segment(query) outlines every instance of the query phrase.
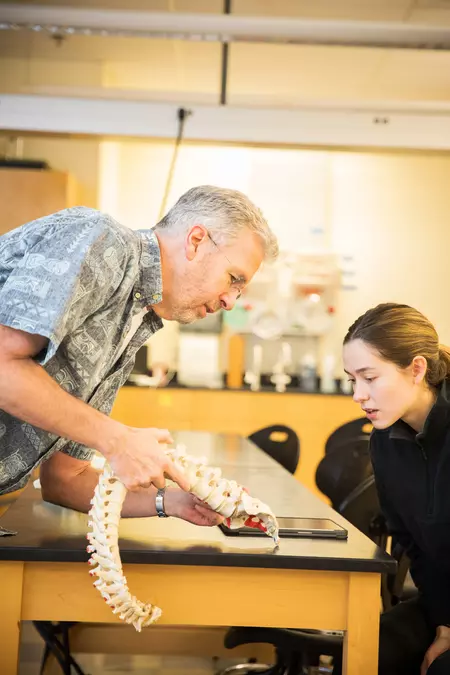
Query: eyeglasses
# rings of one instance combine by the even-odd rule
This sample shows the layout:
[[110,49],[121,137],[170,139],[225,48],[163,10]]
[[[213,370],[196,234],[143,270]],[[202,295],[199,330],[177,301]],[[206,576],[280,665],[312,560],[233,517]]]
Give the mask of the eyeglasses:
[[[237,277],[233,274],[229,273],[232,288],[237,291],[237,300],[241,296],[246,284],[246,279],[242,277]],[[217,249],[225,258],[231,267],[234,267],[233,263],[230,260],[219,245],[215,241],[210,234],[207,230],[208,237]]]

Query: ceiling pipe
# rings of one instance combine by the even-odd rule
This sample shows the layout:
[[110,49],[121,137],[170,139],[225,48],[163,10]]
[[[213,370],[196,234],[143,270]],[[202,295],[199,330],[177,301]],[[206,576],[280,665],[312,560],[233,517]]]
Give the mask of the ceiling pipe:
[[58,34],[109,35],[123,35],[159,38],[213,41],[225,43],[236,42],[251,42],[324,45],[382,48],[440,50],[450,50],[450,27],[432,26],[390,22],[336,21],[308,20],[291,17],[287,18],[231,15],[227,14],[190,14],[168,13],[29,5],[0,4],[0,29],[7,30],[21,29],[40,30]]

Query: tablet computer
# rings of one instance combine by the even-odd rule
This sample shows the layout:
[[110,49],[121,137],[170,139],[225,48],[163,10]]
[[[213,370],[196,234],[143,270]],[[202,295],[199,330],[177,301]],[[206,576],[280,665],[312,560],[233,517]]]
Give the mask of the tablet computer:
[[[279,533],[280,538],[321,538],[344,539],[348,539],[348,531],[344,528],[333,521],[325,518],[278,517]],[[245,527],[238,529],[230,529],[223,523],[218,526],[226,536],[268,536],[259,529]]]

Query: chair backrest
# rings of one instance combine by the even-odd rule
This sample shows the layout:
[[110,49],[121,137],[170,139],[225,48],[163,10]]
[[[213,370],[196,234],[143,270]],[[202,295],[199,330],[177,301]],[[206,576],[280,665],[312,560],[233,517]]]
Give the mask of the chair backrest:
[[369,436],[360,436],[342,443],[335,447],[334,451],[325,455],[317,467],[315,479],[317,486],[322,493],[330,499],[333,507],[337,510],[342,502],[347,498],[349,494],[368,478],[373,472],[369,451]]
[[294,430],[284,425],[273,425],[261,429],[249,435],[248,438],[260,448],[274,459],[291,473],[295,473],[299,461],[300,453],[300,444],[298,436]]
[[338,508],[339,513],[344,517],[363,533],[374,541],[380,548],[385,548],[387,539],[387,529],[386,524],[381,512],[374,476],[370,475],[345,498]]
[[325,450],[325,454],[332,452],[335,448],[343,443],[343,442],[351,440],[357,437],[359,438],[365,436],[369,437],[373,427],[366,417],[362,417],[351,421],[342,425],[332,432],[326,441]]
[[395,575],[390,575],[386,577],[382,578],[382,591],[383,603],[385,611],[390,609],[401,601],[409,599],[415,596],[418,592],[411,579],[407,584],[407,578],[410,567],[410,560],[406,552],[396,539],[392,536],[391,549],[391,555],[397,562],[397,570]]

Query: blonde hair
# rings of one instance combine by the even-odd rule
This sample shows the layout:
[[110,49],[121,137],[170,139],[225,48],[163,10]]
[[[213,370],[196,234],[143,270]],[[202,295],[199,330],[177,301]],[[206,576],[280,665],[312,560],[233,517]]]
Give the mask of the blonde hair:
[[206,185],[192,188],[182,195],[176,203],[155,227],[161,229],[184,230],[197,223],[205,224],[216,242],[223,243],[237,238],[240,232],[245,228],[256,234],[263,243],[265,260],[271,261],[276,259],[279,251],[276,237],[271,230],[262,213],[243,193],[235,190]]
[[435,328],[427,318],[417,310],[407,305],[391,303],[385,303],[370,309],[357,319],[349,329],[344,339],[344,345],[353,340],[360,339],[368,345],[374,347],[384,359],[393,363],[402,368],[408,367],[416,356],[423,356],[427,362],[427,369],[425,377],[426,383],[431,386],[437,386],[444,380],[450,377],[450,351],[448,347],[439,344],[439,338]]

